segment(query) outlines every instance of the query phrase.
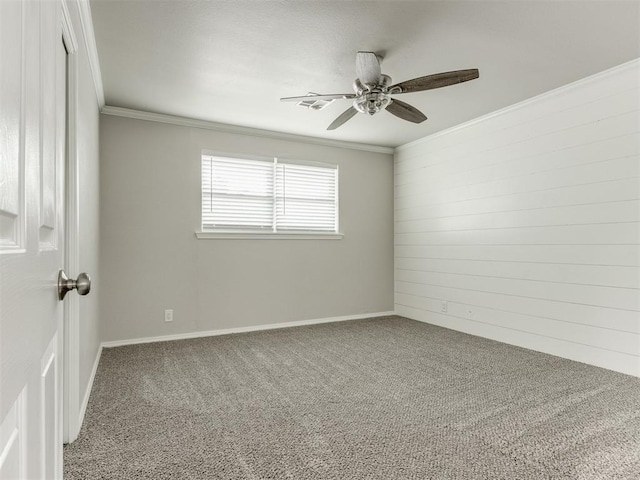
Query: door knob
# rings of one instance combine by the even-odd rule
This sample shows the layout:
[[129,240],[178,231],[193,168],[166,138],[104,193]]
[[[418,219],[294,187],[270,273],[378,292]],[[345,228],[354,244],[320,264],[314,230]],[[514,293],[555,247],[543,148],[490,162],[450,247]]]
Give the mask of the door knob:
[[69,279],[64,271],[60,269],[58,277],[58,296],[60,301],[63,300],[67,293],[75,288],[79,295],[86,295],[90,292],[91,286],[91,277],[86,273],[79,274],[77,280]]

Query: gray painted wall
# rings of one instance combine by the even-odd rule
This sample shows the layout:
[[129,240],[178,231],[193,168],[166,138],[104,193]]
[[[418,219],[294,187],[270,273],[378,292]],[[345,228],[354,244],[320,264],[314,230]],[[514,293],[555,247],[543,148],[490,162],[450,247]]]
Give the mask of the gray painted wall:
[[[111,341],[145,337],[389,311],[393,309],[393,159],[391,155],[199,129],[105,115],[101,115],[100,126],[101,316],[101,341]],[[342,240],[198,240],[194,233],[200,227],[200,154],[202,149],[228,153],[274,156],[337,163],[340,170],[340,224],[345,235]],[[164,323],[164,309],[174,308],[174,322]]]

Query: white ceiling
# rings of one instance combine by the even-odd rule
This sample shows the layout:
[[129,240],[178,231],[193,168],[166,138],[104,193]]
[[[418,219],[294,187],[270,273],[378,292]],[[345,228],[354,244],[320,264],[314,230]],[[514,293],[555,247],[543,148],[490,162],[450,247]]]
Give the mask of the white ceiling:
[[[393,147],[455,125],[633,59],[640,57],[640,1],[390,1],[232,0],[190,1],[90,0],[107,105],[289,133]],[[279,103],[279,97],[319,93],[350,93],[354,75],[355,54],[358,50],[375,51],[383,55],[382,70],[397,82],[420,76],[451,70],[479,68],[480,79],[441,89],[402,95],[400,99],[421,109],[430,119],[418,126],[401,120],[385,111],[374,116],[358,115],[337,130],[326,132],[326,127],[351,104],[346,100],[337,100],[321,111],[306,110],[291,103]]]

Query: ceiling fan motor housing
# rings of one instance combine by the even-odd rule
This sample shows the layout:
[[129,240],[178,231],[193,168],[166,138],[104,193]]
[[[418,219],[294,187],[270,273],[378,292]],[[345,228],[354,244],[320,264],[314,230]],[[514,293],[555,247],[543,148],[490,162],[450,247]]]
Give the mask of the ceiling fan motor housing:
[[383,74],[377,84],[363,84],[357,77],[354,83],[354,89],[357,95],[353,102],[353,106],[358,112],[372,115],[386,108],[391,101],[391,95],[388,91],[388,86],[391,82],[391,77]]

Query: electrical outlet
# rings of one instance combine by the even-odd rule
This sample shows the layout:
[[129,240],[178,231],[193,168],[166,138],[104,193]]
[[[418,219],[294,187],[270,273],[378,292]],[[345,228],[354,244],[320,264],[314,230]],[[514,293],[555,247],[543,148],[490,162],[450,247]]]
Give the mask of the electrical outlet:
[[166,309],[164,313],[164,316],[165,322],[172,322],[173,320],[173,310],[171,309]]
[[447,313],[448,309],[448,302],[446,301],[441,301],[440,311],[443,313]]

